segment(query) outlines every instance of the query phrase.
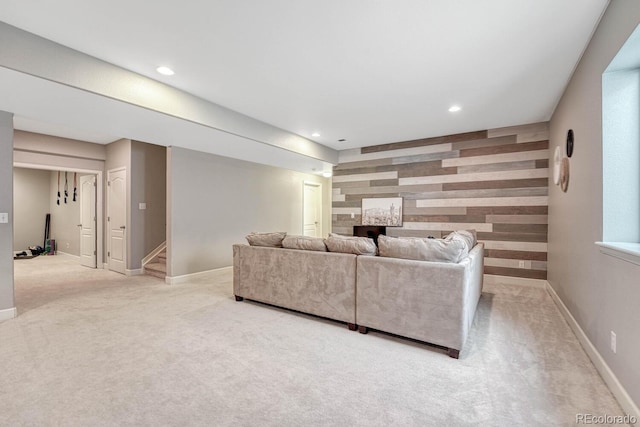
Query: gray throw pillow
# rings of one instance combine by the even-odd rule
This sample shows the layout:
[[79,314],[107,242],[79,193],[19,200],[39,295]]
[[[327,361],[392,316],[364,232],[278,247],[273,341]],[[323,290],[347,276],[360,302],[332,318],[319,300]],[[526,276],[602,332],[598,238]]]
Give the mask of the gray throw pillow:
[[250,246],[276,247],[282,247],[282,242],[286,235],[286,232],[251,232],[246,238]]
[[329,237],[324,241],[330,253],[331,252],[349,253],[359,255],[377,255],[377,248],[373,239],[366,237],[346,236],[330,233]]
[[477,244],[477,239],[475,230],[459,230],[451,233],[445,237],[445,240],[458,240],[462,241],[466,244],[469,251]]
[[318,237],[302,236],[287,236],[282,240],[282,245],[284,248],[293,249],[303,250],[318,251],[326,252],[327,248],[325,244],[324,239]]

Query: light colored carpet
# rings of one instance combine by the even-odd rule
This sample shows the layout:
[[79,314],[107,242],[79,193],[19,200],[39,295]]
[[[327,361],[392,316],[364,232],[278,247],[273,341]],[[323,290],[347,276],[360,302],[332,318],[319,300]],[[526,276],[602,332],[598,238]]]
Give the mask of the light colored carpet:
[[67,257],[57,256],[15,261],[18,318],[0,323],[0,426],[39,425],[99,426],[106,425],[168,426],[225,425],[322,426],[497,426],[574,425],[577,413],[618,415],[623,413],[546,292],[541,289],[506,286],[485,286],[471,334],[459,360],[451,359],[439,348],[375,332],[364,335],[349,330],[342,324],[247,301],[233,301],[231,271],[216,281],[196,280],[191,283],[171,286],[156,278],[143,276],[128,278],[115,273],[81,267]]

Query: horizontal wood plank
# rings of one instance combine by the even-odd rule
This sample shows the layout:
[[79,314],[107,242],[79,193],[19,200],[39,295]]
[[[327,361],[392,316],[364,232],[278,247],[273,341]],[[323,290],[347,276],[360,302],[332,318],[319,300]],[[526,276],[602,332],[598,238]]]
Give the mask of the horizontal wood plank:
[[488,274],[506,276],[511,276],[527,278],[536,279],[547,279],[547,272],[542,270],[532,270],[512,268],[485,266],[484,269],[484,273]]

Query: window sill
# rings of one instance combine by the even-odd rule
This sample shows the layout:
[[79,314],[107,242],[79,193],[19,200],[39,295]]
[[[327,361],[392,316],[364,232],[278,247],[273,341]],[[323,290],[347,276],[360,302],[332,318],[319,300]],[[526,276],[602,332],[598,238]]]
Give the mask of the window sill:
[[600,252],[607,255],[638,265],[640,265],[640,243],[616,242],[596,242],[594,243],[600,247]]

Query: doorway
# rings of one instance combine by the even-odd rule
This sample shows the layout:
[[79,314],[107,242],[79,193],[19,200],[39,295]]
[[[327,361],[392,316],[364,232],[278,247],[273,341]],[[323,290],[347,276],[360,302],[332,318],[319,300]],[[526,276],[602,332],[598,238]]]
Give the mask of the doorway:
[[37,246],[46,247],[44,239],[45,217],[49,213],[51,218],[49,239],[55,239],[55,252],[90,268],[103,267],[96,261],[102,258],[103,234],[96,231],[102,226],[102,188],[94,184],[100,181],[103,171],[56,167],[48,165],[14,162],[14,252],[31,254],[29,247]]
[[304,181],[303,206],[303,235],[313,237],[323,237],[322,222],[322,186],[320,183],[308,182]]

